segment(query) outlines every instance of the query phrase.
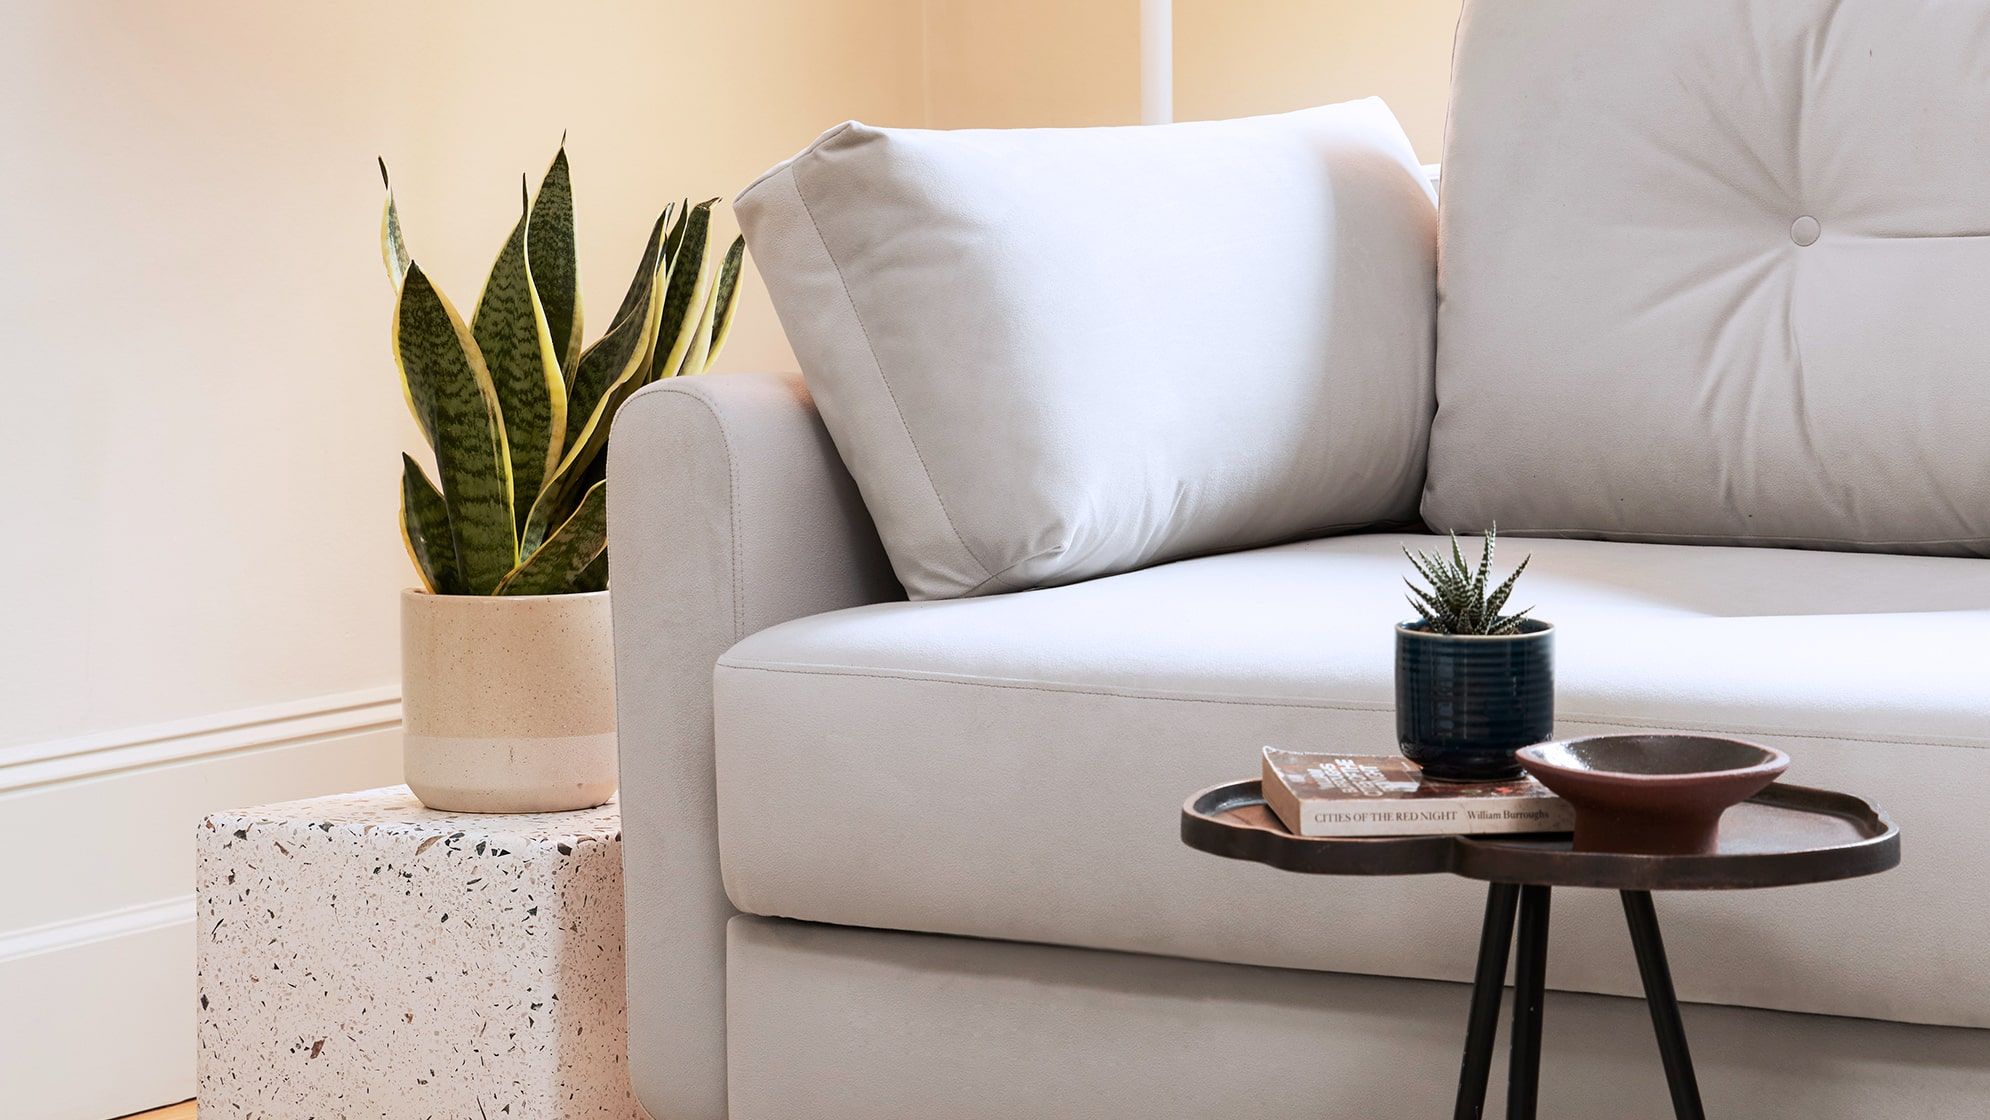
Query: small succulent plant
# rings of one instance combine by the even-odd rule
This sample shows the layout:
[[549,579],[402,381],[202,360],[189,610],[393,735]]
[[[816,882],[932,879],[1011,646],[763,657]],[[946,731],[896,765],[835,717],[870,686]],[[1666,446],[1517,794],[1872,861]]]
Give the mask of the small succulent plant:
[[1524,572],[1532,555],[1524,559],[1514,571],[1488,593],[1496,538],[1496,525],[1484,535],[1481,559],[1475,570],[1467,564],[1455,533],[1450,535],[1450,555],[1414,553],[1404,547],[1404,554],[1429,585],[1426,589],[1405,578],[1411,593],[1409,599],[1427,633],[1446,635],[1507,635],[1519,632],[1521,622],[1532,607],[1510,614],[1501,613],[1520,575]]

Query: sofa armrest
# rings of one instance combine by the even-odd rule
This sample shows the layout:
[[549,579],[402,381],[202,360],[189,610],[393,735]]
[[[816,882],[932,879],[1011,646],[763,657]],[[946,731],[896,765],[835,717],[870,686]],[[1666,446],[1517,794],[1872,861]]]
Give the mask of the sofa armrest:
[[637,392],[616,414],[608,459],[612,594],[624,842],[630,1071],[637,1097],[653,1116],[682,1120],[718,1120],[726,1114],[724,923],[733,914],[720,881],[714,784],[712,678],[717,656],[746,635],[788,619],[902,596],[864,507],[798,375],[731,374],[667,380]]

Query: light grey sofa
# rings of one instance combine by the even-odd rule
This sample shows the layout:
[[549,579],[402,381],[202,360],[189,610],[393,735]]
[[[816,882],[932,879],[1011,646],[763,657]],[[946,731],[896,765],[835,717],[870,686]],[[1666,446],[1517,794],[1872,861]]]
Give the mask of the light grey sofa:
[[[1990,893],[1981,808],[1990,793],[1990,539],[1990,389],[1990,138],[1967,117],[1989,88],[1990,4],[1780,0],[1712,4],[1475,0],[1460,31],[1437,273],[1435,412],[1422,510],[1433,526],[1466,529],[1490,507],[1533,556],[1527,596],[1558,624],[1559,732],[1702,728],[1750,736],[1790,752],[1794,782],[1853,790],[1880,801],[1905,829],[1903,866],[1875,878],[1776,891],[1663,895],[1658,902],[1710,1115],[1975,1118],[1990,1114]],[[1250,774],[1259,743],[1391,746],[1391,625],[1400,613],[1401,545],[1430,547],[1425,531],[1343,534],[1181,560],[1038,590],[908,602],[858,488],[799,376],[731,375],[666,382],[635,395],[618,416],[609,464],[627,898],[631,1078],[655,1120],[1299,1117],[1409,1118],[1449,1115],[1482,888],[1444,877],[1344,881],[1296,876],[1189,852],[1176,840],[1177,807],[1190,790]],[[1563,890],[1554,903],[1541,1115],[1632,1119],[1670,1113],[1616,898]],[[1586,393],[1621,420],[1605,426],[1566,402]],[[1489,447],[1480,429],[1523,431],[1532,442]]]

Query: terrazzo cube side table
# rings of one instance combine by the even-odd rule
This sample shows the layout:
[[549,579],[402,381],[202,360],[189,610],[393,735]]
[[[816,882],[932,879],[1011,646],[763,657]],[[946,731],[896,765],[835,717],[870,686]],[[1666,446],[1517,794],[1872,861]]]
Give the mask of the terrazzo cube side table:
[[447,813],[425,809],[404,786],[214,814],[197,826],[198,1085],[201,1120],[254,1117],[258,1120],[641,1119],[627,1078],[620,825],[616,804],[579,812],[506,816]]

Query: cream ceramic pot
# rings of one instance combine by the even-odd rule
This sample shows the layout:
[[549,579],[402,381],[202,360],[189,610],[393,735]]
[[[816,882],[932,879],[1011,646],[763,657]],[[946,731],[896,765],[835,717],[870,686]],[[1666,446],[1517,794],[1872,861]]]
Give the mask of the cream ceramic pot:
[[609,592],[515,597],[431,594],[409,589],[402,594],[404,772],[407,783],[423,804],[437,810],[490,813],[526,813],[581,809],[606,803],[618,788]]

